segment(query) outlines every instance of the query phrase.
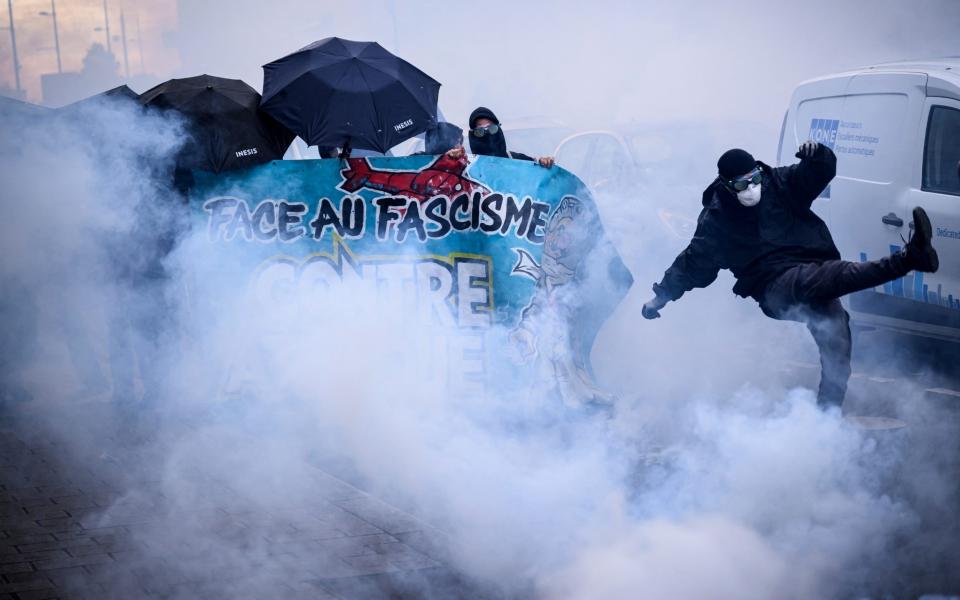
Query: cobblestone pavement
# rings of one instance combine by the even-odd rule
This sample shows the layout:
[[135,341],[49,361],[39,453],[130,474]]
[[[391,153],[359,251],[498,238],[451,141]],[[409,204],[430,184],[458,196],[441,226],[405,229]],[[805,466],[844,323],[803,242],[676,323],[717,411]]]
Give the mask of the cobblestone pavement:
[[267,506],[248,503],[213,476],[203,480],[203,494],[187,507],[171,505],[160,482],[160,474],[129,473],[124,461],[98,452],[97,432],[90,432],[86,449],[61,445],[27,416],[8,412],[0,419],[0,599],[93,598],[337,598],[422,597],[428,590],[443,598],[482,596],[442,562],[442,535],[411,516],[316,468],[307,482],[300,482],[300,496],[312,500]]

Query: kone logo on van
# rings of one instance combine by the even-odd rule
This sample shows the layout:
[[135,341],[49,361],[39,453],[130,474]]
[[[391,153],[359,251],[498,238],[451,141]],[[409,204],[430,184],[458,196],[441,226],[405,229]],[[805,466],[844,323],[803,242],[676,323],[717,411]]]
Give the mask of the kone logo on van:
[[840,120],[824,119],[812,119],[808,139],[812,140],[827,146],[833,149],[837,140],[837,136],[840,124]]
[[[808,139],[815,141],[828,147],[834,149],[840,124],[840,120],[832,119],[821,119],[813,118],[811,124]],[[831,186],[827,185],[819,197],[824,198],[831,198]]]

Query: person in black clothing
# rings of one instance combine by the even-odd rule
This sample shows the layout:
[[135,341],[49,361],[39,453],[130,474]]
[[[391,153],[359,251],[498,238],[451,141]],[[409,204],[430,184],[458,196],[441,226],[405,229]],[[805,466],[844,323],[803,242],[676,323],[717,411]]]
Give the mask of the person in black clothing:
[[424,137],[425,143],[424,154],[436,155],[443,154],[457,147],[462,147],[463,133],[461,128],[451,123],[445,122],[439,122],[436,126],[427,130]]
[[[490,109],[483,107],[479,107],[471,113],[469,120],[469,142],[471,152],[476,155],[495,156],[535,162],[541,166],[548,168],[552,167],[555,161],[553,157],[546,156],[535,159],[523,153],[508,151],[503,130],[498,119]],[[456,159],[460,156],[451,156]]]
[[818,398],[820,407],[841,406],[850,374],[851,337],[848,314],[839,300],[843,295],[870,288],[902,277],[911,271],[935,272],[939,265],[937,253],[931,244],[932,226],[923,208],[913,209],[915,232],[903,249],[881,260],[855,263],[842,260],[825,223],[811,209],[812,202],[820,195],[836,174],[836,156],[830,148],[809,140],[801,145],[796,155],[801,163],[772,169],[741,149],[728,150],[718,161],[719,175],[702,194],[702,209],[692,241],[667,270],[661,282],[652,286],[656,295],[643,306],[642,315],[648,319],[659,318],[659,312],[669,301],[678,299],[689,290],[708,286],[715,280],[720,269],[730,269],[737,280],[733,290],[738,296],[755,298],[763,312],[773,319],[805,322],[819,348],[822,367]]
[[[176,307],[171,287],[173,276],[167,264],[168,258],[190,229],[189,198],[195,183],[192,169],[179,163],[158,165],[150,172],[154,195],[146,195],[135,205],[139,218],[129,231],[112,233],[107,239],[111,264],[111,286],[116,294],[109,315],[109,359],[112,378],[112,399],[129,435],[138,435],[137,424],[145,428],[151,427],[148,416],[155,416],[164,392],[164,356],[177,336]],[[138,399],[136,391],[138,377],[143,394]]]
[[459,127],[451,123],[441,121],[434,126],[426,130],[424,134],[424,150],[416,152],[412,155],[428,155],[455,154],[454,158],[460,158],[463,154],[463,130]]

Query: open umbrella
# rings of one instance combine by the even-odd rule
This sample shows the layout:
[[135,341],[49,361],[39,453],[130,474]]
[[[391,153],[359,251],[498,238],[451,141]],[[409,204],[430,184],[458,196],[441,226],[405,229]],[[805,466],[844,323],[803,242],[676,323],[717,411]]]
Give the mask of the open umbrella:
[[57,110],[69,110],[89,106],[97,103],[115,101],[138,101],[139,95],[126,85],[123,84],[94,95],[77,101],[62,107]]
[[295,135],[258,109],[261,95],[243,81],[206,75],[170,80],[152,88],[140,96],[140,101],[144,106],[177,112],[185,118],[190,138],[178,157],[178,167],[185,169],[200,169],[217,172],[242,168],[280,159]]
[[139,95],[126,85],[121,85],[77,101],[59,108],[54,111],[59,118],[68,119],[72,126],[78,127],[97,128],[91,121],[88,112],[95,109],[113,107],[129,103],[136,108]]
[[35,128],[45,123],[53,111],[47,108],[0,95],[0,147],[0,155],[8,153],[21,153],[23,149],[32,139]]
[[22,101],[6,96],[0,95],[0,121],[21,122],[39,120],[51,113],[51,109],[45,107]]
[[318,41],[264,66],[264,90],[261,108],[297,134],[310,145],[349,147],[385,152],[391,147],[424,131],[436,122],[439,83],[412,65],[392,54],[375,42],[358,42],[333,37]]

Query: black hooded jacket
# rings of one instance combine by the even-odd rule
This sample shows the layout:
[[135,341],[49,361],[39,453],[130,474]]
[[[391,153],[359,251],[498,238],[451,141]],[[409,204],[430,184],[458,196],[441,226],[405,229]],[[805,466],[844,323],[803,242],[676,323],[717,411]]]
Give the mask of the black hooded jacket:
[[760,300],[768,283],[791,267],[799,264],[816,263],[839,259],[840,255],[826,225],[811,209],[811,205],[836,174],[836,157],[831,149],[821,144],[813,156],[791,166],[774,168],[758,162],[764,174],[761,199],[758,205],[749,208],[741,205],[734,194],[717,179],[703,192],[703,206],[693,238],[666,272],[661,282],[653,287],[657,295],[674,301],[691,289],[705,287],[715,280],[720,269],[729,269],[738,280],[732,291],[738,295]]
[[[501,128],[496,134],[487,135],[482,138],[475,137],[472,132],[468,134],[471,153],[476,155],[495,156],[522,160],[533,161],[532,157],[518,152],[508,151],[503,131]],[[471,131],[475,126],[476,121],[481,118],[487,118],[499,126],[500,122],[490,109],[483,107],[479,107],[470,114],[469,125]]]

